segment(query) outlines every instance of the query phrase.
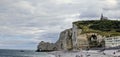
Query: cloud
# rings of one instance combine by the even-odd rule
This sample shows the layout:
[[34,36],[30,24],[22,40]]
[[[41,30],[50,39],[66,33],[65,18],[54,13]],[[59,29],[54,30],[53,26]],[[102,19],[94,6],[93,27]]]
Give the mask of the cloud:
[[[27,48],[31,47],[30,49],[34,49],[36,48],[31,46],[34,46],[36,45],[41,41],[56,42],[59,37],[59,33],[64,30],[72,27],[72,22],[75,21],[79,20],[83,20],[99,19],[100,14],[103,13],[103,14],[111,19],[119,19],[120,17],[119,18],[120,10],[119,12],[120,6],[120,1],[118,0],[82,0],[4,0],[0,1],[0,37],[1,41],[2,40],[0,43],[0,48],[5,48],[9,47],[13,48],[17,48],[22,47],[20,48],[26,47],[27,50]],[[14,44],[15,43],[17,44]],[[28,47],[27,46],[28,44]]]

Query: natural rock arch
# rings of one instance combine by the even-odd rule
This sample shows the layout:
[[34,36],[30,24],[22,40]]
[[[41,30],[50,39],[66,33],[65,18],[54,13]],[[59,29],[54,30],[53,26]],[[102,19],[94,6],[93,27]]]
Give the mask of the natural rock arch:
[[90,35],[92,36],[88,37],[88,43],[90,48],[93,48],[98,46],[97,36],[95,35]]

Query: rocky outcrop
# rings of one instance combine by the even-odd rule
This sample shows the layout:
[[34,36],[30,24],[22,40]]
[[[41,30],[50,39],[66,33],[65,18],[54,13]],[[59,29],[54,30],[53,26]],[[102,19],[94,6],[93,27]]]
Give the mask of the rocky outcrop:
[[55,44],[53,43],[52,43],[41,41],[38,46],[37,49],[37,51],[51,51],[56,50]]

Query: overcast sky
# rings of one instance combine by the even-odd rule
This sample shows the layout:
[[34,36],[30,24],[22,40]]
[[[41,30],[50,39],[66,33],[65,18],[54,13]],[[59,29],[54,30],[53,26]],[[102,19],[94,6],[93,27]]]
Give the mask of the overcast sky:
[[64,30],[72,27],[72,23],[73,21],[82,20],[86,20],[99,19],[102,12],[106,17],[107,17],[111,19],[120,19],[120,0],[0,0],[0,49],[36,49],[37,46],[40,41],[54,42],[58,39],[59,35],[60,32]]

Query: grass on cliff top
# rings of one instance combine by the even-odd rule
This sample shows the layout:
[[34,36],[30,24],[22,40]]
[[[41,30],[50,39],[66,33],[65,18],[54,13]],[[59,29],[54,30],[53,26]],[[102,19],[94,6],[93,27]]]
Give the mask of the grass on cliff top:
[[82,29],[82,33],[97,33],[103,36],[120,36],[120,21],[116,20],[93,20],[89,21],[80,21],[74,22],[72,23],[77,25],[79,29]]

